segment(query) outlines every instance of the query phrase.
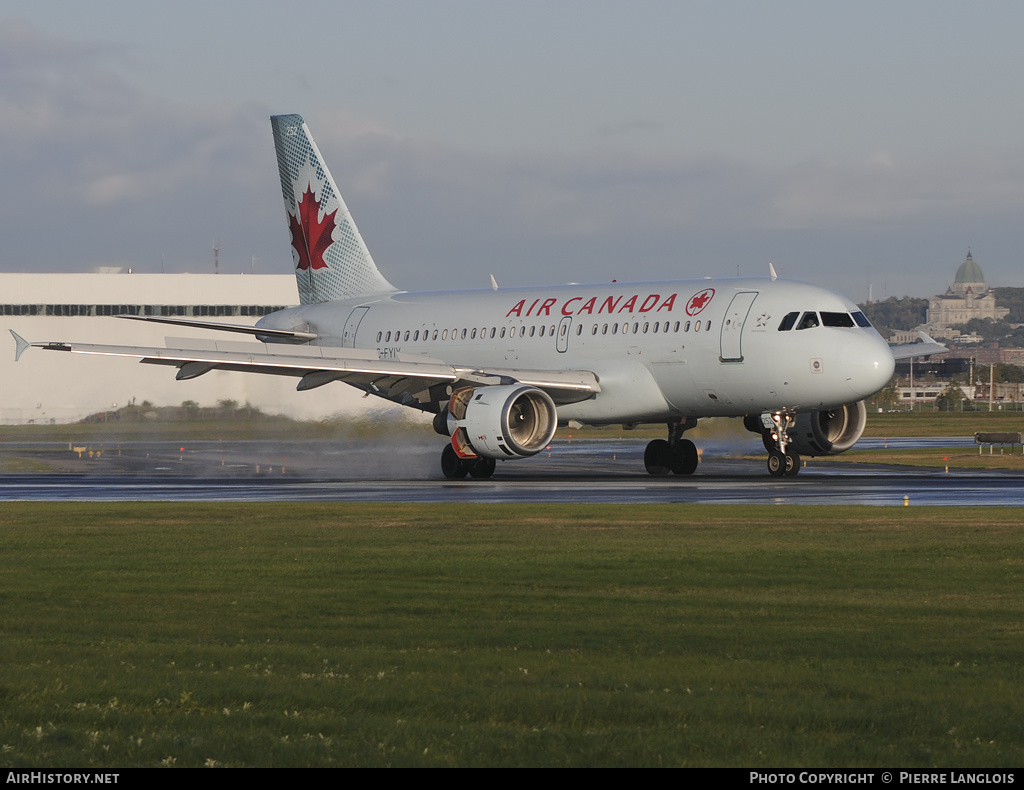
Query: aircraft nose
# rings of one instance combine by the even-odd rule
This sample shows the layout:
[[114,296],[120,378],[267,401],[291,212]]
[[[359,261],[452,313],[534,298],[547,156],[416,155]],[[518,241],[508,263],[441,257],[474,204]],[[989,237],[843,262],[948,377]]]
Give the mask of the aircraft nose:
[[850,389],[859,399],[869,397],[884,388],[890,381],[894,372],[895,362],[888,344],[875,331],[865,332],[858,337],[850,341],[843,350],[842,359],[843,372]]

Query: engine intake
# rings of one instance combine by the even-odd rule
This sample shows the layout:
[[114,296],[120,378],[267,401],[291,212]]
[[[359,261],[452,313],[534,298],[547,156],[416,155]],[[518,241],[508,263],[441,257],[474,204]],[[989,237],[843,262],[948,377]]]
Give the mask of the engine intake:
[[447,432],[453,439],[452,444],[457,454],[463,457],[470,457],[474,454],[497,459],[520,458],[535,455],[550,443],[557,427],[557,412],[552,398],[545,391],[526,385],[504,385],[461,389],[452,394],[447,415]]
[[866,407],[864,401],[832,409],[800,414],[796,416],[795,426],[789,430],[790,440],[800,454],[810,456],[835,455],[850,449],[860,439],[866,424]]

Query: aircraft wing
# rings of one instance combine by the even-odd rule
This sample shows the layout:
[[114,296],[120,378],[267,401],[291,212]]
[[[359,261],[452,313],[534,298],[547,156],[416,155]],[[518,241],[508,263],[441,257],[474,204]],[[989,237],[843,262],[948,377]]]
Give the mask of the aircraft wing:
[[920,342],[890,346],[894,359],[899,360],[907,359],[948,352],[949,348],[939,343],[923,332],[919,332],[920,338]]
[[284,346],[280,352],[263,343],[193,339],[187,339],[195,347],[177,348],[142,347],[59,342],[28,342],[11,330],[17,344],[16,359],[29,347],[72,353],[136,358],[145,363],[178,367],[177,380],[193,379],[214,369],[296,377],[298,391],[310,390],[333,381],[342,381],[365,391],[405,405],[415,406],[445,400],[447,388],[516,383],[529,384],[547,392],[557,405],[589,399],[601,391],[597,377],[590,371],[533,370],[493,368],[481,369],[454,365],[414,355],[401,355],[393,359],[380,359],[374,350],[314,346]]

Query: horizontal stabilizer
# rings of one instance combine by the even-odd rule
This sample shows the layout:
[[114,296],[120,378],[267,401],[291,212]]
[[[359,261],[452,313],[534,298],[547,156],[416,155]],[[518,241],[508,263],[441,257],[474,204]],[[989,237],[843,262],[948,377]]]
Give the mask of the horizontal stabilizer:
[[115,316],[120,318],[189,327],[198,329],[248,334],[261,337],[272,337],[284,340],[290,340],[297,343],[305,343],[318,338],[318,334],[314,333],[291,330],[286,330],[265,328],[249,325],[229,324],[191,319],[154,316],[144,316],[126,314]]

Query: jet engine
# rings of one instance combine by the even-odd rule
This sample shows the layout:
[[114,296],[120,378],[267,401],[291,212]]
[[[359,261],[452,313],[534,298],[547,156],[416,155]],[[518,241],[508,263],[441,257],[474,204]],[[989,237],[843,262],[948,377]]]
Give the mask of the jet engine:
[[444,425],[444,432],[452,437],[452,445],[459,457],[468,458],[479,456],[496,459],[522,458],[535,455],[550,443],[557,426],[557,414],[553,399],[545,392],[529,385],[513,385],[487,386],[460,389],[453,393],[445,417],[435,418],[435,430]]
[[860,439],[866,424],[866,407],[864,401],[841,406],[834,409],[804,413],[796,415],[795,426],[789,430],[790,441],[800,454],[810,456],[836,455],[850,449]]

